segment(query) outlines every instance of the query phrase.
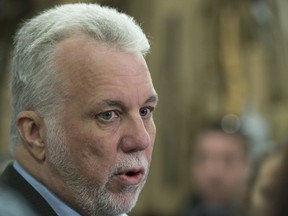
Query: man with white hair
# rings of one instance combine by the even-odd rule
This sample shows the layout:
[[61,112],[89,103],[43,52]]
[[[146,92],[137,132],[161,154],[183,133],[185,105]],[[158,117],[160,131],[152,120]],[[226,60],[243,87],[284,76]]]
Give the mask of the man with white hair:
[[11,86],[12,90],[13,110],[11,126],[11,149],[16,160],[7,167],[0,179],[1,185],[11,189],[28,202],[31,209],[38,215],[54,215],[69,216],[84,215],[113,216],[126,215],[134,206],[147,177],[156,133],[152,114],[157,104],[157,94],[154,88],[148,68],[144,58],[150,47],[146,36],[132,18],[113,9],[95,4],[78,3],[62,5],[46,11],[25,23],[16,34],[12,65]]

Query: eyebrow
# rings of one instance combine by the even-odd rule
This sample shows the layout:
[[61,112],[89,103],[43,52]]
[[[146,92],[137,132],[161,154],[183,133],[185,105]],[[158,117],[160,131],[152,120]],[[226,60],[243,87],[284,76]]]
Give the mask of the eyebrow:
[[150,96],[145,102],[145,103],[149,103],[152,102],[157,103],[158,101],[158,95],[157,94]]
[[[110,106],[114,106],[125,107],[125,105],[122,101],[118,100],[108,99],[104,99],[101,103],[101,104],[105,104]],[[144,103],[144,104],[149,103],[156,103],[157,105],[158,99],[158,95],[157,94],[150,96]]]

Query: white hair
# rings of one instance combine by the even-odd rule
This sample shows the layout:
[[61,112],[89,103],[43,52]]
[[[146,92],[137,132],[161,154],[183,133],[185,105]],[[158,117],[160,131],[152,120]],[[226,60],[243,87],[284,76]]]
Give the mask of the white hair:
[[57,78],[55,66],[53,60],[57,43],[76,34],[84,34],[97,41],[103,42],[127,52],[141,53],[144,57],[149,50],[150,46],[147,38],[137,23],[129,16],[114,9],[94,4],[76,3],[78,4],[67,4],[47,10],[25,23],[15,36],[15,49],[13,54],[11,83],[12,95],[12,105],[13,109],[10,133],[10,141],[12,149],[20,143],[20,137],[17,130],[16,124],[16,120],[18,113],[24,110],[32,110],[38,112],[41,117],[46,117],[59,112],[59,104],[64,93],[56,90],[55,86],[62,83]]

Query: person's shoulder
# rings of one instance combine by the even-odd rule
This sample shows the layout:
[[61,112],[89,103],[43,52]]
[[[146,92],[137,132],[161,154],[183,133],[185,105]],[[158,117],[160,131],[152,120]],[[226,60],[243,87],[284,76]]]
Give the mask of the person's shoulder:
[[1,163],[0,170],[0,185],[5,186],[5,184],[10,182],[14,177],[14,175],[16,171],[14,169],[12,163]]
[[34,216],[36,215],[26,202],[24,198],[16,192],[10,188],[2,185],[0,187],[1,194],[0,192],[0,216],[6,216],[8,215],[13,216],[17,216],[21,215],[26,216]]
[[5,187],[9,187],[13,188],[23,181],[23,179],[19,173],[14,169],[13,164],[12,162],[8,163],[7,163],[5,167],[4,167],[2,172],[0,176],[0,185]]

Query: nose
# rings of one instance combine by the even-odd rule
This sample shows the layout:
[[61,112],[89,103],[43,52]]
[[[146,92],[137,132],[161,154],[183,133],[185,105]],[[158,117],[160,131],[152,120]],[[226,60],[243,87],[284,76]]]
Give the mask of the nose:
[[128,120],[125,122],[125,126],[123,129],[123,136],[120,142],[120,146],[123,152],[130,153],[128,152],[133,152],[142,151],[149,147],[149,146],[153,144],[154,140],[155,127],[150,125],[145,124],[145,123],[141,117],[142,116],[138,116],[136,117],[132,117]]
[[207,168],[207,172],[209,173],[210,178],[215,179],[219,179],[223,177],[224,175],[225,177],[226,170],[224,165],[222,161],[218,159],[213,159],[215,160],[211,160],[210,163]]

